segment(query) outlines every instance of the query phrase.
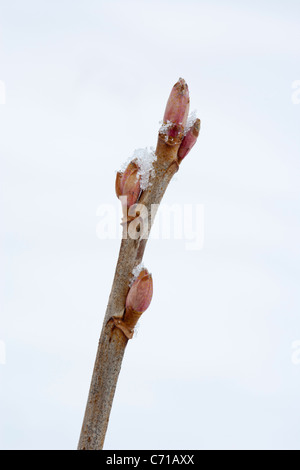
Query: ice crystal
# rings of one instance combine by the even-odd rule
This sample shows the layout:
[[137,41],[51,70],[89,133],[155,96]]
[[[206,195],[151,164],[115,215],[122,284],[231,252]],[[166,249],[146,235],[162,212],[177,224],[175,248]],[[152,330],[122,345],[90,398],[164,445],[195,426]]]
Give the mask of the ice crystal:
[[194,124],[197,119],[196,113],[197,113],[196,109],[189,114],[186,125],[184,131],[184,135],[186,135],[191,128],[192,128]]

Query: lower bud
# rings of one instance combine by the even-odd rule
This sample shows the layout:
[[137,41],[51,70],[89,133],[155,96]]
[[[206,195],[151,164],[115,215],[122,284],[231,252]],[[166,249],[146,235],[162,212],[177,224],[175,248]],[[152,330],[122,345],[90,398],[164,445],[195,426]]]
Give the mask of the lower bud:
[[200,119],[196,119],[196,120],[183,139],[179,149],[178,152],[178,159],[181,160],[186,157],[186,156],[195,144],[199,135],[200,129]]
[[132,285],[127,296],[126,301],[126,309],[131,309],[135,312],[142,314],[150,305],[153,293],[153,282],[151,274],[144,268]]
[[140,184],[140,177],[138,174],[139,169],[136,163],[130,162],[126,169],[123,173],[118,172],[116,178],[116,192],[118,199],[121,196],[127,196],[127,206],[129,207],[137,202],[141,191]]

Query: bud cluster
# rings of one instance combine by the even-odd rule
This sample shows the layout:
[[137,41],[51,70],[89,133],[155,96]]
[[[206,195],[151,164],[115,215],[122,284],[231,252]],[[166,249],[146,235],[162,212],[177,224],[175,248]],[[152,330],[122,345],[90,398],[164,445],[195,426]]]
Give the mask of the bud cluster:
[[[184,79],[180,78],[177,83],[173,86],[167,103],[159,136],[168,145],[178,145],[177,160],[177,164],[182,161],[196,143],[200,129],[200,120],[193,118],[193,113],[188,119],[190,100],[188,87]],[[142,313],[149,307],[153,293],[153,284],[152,277],[146,269],[143,268],[131,286],[127,295],[124,314],[122,319],[118,319],[117,325],[121,325],[125,333],[129,338],[132,333],[133,329]],[[124,171],[117,173],[115,186],[117,198],[126,197],[127,208],[129,208],[137,203],[144,188],[142,184],[140,162],[137,158],[133,158]]]
[[160,129],[160,135],[168,145],[180,144],[178,155],[179,164],[189,152],[196,142],[200,131],[200,120],[196,119],[192,124],[191,128],[187,129],[185,127],[188,119],[190,100],[188,87],[184,79],[180,78],[176,84],[173,87],[168,100],[165,111],[162,125]]

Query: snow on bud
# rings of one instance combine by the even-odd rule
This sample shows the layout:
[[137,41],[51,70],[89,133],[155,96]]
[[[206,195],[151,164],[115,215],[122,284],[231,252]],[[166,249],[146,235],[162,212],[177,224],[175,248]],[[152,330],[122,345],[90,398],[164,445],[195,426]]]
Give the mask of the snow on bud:
[[195,144],[199,135],[200,129],[200,119],[196,119],[192,126],[191,127],[187,132],[185,136],[182,141],[182,142],[178,151],[178,159],[181,160],[186,157],[186,156]]
[[[146,270],[148,269],[143,269],[133,283],[130,289],[126,299],[126,311],[129,310],[140,314],[144,312],[150,305],[153,293],[153,283],[151,274]],[[125,317],[126,319],[126,312]]]
[[188,115],[189,109],[189,92],[188,87],[184,79],[180,78],[176,84],[174,85],[169,97],[166,107],[164,117],[163,119],[164,123],[171,123],[179,125],[184,127],[186,123]]
[[138,174],[139,169],[136,163],[130,162],[127,167],[124,173],[118,172],[116,176],[116,183],[115,188],[117,197],[123,196],[127,196],[127,206],[129,207],[136,203],[139,197],[140,191],[141,190],[140,185],[140,177]]

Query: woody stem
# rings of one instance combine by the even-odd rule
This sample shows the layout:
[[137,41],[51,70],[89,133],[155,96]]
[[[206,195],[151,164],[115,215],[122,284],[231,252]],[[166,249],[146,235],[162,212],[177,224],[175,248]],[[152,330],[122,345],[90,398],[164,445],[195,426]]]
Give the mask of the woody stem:
[[[116,386],[128,338],[122,330],[116,327],[114,319],[123,318],[126,326],[126,320],[123,316],[125,303],[129,288],[129,284],[132,277],[132,271],[142,260],[148,237],[135,239],[128,237],[122,239],[117,265],[99,342],[82,428],[78,446],[78,450],[101,450],[103,446]],[[152,178],[150,187],[142,193],[139,203],[144,205],[147,210],[148,234],[149,235],[155,214],[150,212],[153,205],[159,205],[170,181],[178,169],[177,156],[180,140],[171,146],[161,135],[159,137],[156,151],[157,159],[154,165],[155,176]]]

